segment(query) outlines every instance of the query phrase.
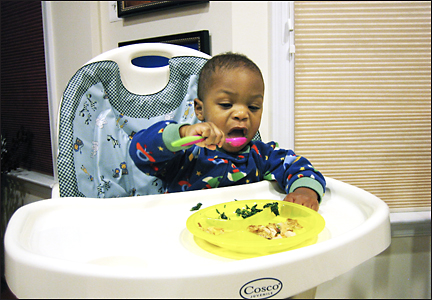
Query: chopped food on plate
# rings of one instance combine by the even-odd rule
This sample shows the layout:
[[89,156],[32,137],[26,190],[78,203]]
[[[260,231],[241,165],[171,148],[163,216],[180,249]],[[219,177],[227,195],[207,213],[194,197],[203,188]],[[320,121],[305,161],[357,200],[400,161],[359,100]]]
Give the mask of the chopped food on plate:
[[288,218],[287,221],[278,223],[270,223],[267,225],[251,225],[247,228],[249,232],[254,233],[269,240],[276,239],[291,237],[297,234],[293,231],[296,229],[302,229],[303,227],[299,224],[297,220]]
[[212,226],[208,227],[205,230],[199,222],[198,224],[199,228],[208,233],[215,235],[219,235],[224,233],[226,231],[222,228]]
[[[269,240],[276,239],[291,237],[296,235],[294,230],[303,228],[298,222],[297,220],[288,218],[285,222],[274,223],[270,223],[267,225],[249,225],[246,229],[250,232],[256,234]],[[199,223],[198,224],[199,228],[205,232],[215,235],[220,235],[225,233],[225,229],[223,228],[212,226],[205,228]],[[227,230],[228,233],[232,230]]]

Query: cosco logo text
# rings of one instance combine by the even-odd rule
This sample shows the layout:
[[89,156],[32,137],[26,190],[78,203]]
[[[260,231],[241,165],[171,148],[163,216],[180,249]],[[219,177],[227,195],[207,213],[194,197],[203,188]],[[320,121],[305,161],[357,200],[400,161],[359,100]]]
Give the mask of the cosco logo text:
[[272,297],[281,291],[282,287],[282,283],[280,280],[273,278],[260,278],[262,279],[257,279],[249,282],[242,286],[240,290],[240,294],[242,298],[247,299],[263,299]]

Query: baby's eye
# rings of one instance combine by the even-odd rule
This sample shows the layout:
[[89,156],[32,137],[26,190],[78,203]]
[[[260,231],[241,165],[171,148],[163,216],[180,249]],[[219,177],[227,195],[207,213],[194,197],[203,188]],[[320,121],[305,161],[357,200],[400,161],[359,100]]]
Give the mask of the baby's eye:
[[261,108],[258,106],[249,106],[249,109],[252,111],[257,111]]
[[224,108],[231,108],[232,106],[232,104],[228,103],[220,103],[219,105]]

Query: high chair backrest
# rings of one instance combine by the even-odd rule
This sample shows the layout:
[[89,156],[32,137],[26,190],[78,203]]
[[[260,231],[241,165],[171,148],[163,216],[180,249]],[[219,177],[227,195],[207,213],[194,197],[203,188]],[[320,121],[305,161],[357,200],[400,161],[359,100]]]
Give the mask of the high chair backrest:
[[[162,193],[162,185],[159,179],[144,174],[136,168],[128,154],[130,141],[135,133],[161,120],[174,120],[180,123],[197,123],[193,105],[194,100],[197,96],[197,83],[200,70],[210,56],[197,50],[177,45],[158,43],[144,43],[121,47],[105,52],[91,60],[78,70],[67,85],[62,98],[59,115],[59,142],[58,165],[59,188],[61,197],[121,197]],[[133,65],[132,59],[142,56],[161,56],[169,58],[169,66],[153,68],[144,68]]]

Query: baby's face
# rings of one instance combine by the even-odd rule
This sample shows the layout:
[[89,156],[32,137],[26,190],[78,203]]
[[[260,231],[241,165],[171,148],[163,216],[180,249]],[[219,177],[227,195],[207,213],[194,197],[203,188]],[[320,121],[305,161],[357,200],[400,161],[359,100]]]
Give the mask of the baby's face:
[[[206,91],[204,101],[196,101],[196,113],[199,120],[213,123],[224,132],[226,138],[239,137],[246,137],[248,144],[259,129],[263,108],[264,84],[260,75],[246,68],[237,68],[232,70],[214,73],[211,87]],[[239,152],[246,144],[236,147],[225,142],[223,149],[228,152]],[[202,109],[199,108],[201,102]]]

